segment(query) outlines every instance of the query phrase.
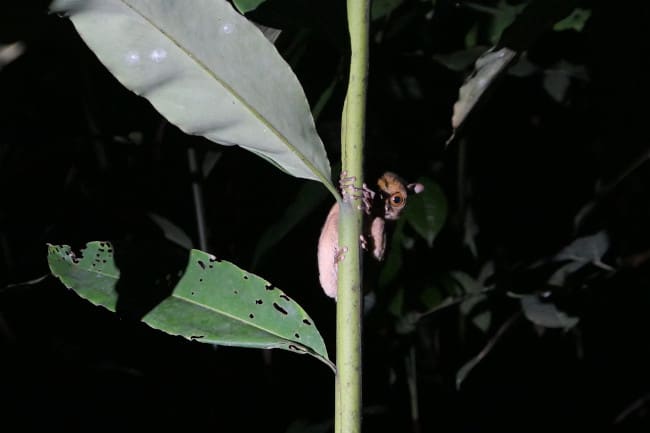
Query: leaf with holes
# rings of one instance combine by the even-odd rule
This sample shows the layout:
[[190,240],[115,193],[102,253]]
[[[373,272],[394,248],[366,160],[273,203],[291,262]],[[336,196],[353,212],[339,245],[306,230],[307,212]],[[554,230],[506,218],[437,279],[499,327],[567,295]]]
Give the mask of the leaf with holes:
[[[173,335],[178,335],[192,340],[221,345],[256,348],[279,348],[299,353],[310,354],[334,369],[334,365],[328,358],[324,342],[312,320],[300,306],[284,293],[262,278],[247,272],[230,263],[198,250],[191,250],[189,262],[172,293],[147,313],[142,320],[152,327]],[[90,242],[77,256],[69,246],[48,245],[48,260],[51,272],[62,281],[64,285],[94,304],[115,311],[120,293],[116,288],[120,277],[120,269],[116,266],[114,246],[107,242]]]
[[241,15],[225,0],[193,0],[188,8],[188,2],[164,0],[55,0],[51,7],[52,11],[68,15],[80,35],[110,72],[126,87],[149,100],[156,109],[171,122],[187,133],[203,136],[219,144],[240,146],[267,160],[292,176],[320,181],[337,197],[337,192],[330,179],[331,171],[323,144],[317,133],[305,94],[296,76],[271,43],[256,26]]

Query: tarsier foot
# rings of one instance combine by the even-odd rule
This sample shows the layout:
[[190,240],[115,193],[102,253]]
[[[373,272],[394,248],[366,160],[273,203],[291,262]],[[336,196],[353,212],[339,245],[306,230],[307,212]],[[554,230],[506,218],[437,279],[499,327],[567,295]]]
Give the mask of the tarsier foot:
[[367,251],[368,243],[364,235],[362,233],[360,236],[360,244],[362,248],[362,249]]
[[342,171],[339,182],[340,188],[343,193],[345,199],[350,200],[354,199],[357,200],[361,200],[360,210],[369,215],[371,212],[372,201],[373,201],[376,193],[372,190],[364,183],[361,188],[355,186],[353,182],[357,181],[355,176],[347,176],[347,171]]
[[349,176],[347,175],[347,171],[342,171],[340,174],[339,184],[341,189],[343,189],[350,186],[354,186],[352,184],[356,181],[356,177],[354,176]]
[[374,199],[376,193],[372,190],[364,183],[362,187],[362,205],[361,209],[369,216],[371,212],[372,202]]
[[342,192],[345,200],[359,199],[363,198],[363,194],[358,194],[363,192],[363,188],[359,188],[354,185],[356,178],[355,176],[347,176],[347,171],[342,171],[340,176],[339,185]]
[[335,263],[337,264],[343,260],[344,260],[345,256],[345,255],[348,251],[348,249],[347,247],[343,247],[339,249],[338,249],[336,253],[335,254]]

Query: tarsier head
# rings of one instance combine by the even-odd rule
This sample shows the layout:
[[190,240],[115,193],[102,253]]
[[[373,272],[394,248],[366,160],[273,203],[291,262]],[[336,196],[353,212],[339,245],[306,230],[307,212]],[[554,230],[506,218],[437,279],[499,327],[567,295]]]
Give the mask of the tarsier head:
[[423,184],[417,183],[406,184],[403,179],[394,173],[390,172],[386,172],[378,179],[377,184],[379,188],[379,195],[384,204],[384,218],[387,220],[397,220],[401,212],[405,207],[407,198],[409,192],[416,193],[422,192],[424,188]]

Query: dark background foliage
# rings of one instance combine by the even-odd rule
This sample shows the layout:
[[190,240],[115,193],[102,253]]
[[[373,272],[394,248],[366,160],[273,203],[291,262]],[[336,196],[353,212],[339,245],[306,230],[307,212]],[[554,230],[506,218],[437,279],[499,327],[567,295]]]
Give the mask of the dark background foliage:
[[[431,248],[407,225],[398,235],[403,246],[395,278],[383,282],[369,274],[367,286],[374,289],[364,331],[364,431],[542,431],[565,428],[648,431],[650,400],[648,341],[650,294],[650,218],[647,115],[647,30],[650,14],[646,2],[537,2],[501,35],[502,15],[523,2],[402,1],[380,3],[396,6],[390,13],[373,15],[366,159],[368,179],[389,168],[412,180],[424,175],[438,182],[448,199],[449,215]],[[47,275],[46,242],[82,247],[89,240],[124,241],[164,251],[176,248],[149,215],[161,215],[198,241],[186,150],[195,149],[201,161],[220,158],[201,181],[206,205],[209,252],[262,275],[296,299],[316,321],[333,356],[335,306],[318,288],[315,251],[320,226],[331,203],[327,198],[259,260],[253,260],[258,241],[294,201],[303,182],[285,175],[250,153],[186,135],[164,121],[145,100],[124,89],[88,50],[67,20],[46,13],[46,2],[5,1],[0,12],[0,43],[24,42],[24,54],[0,70],[0,367],[2,430],[130,431],[181,428],[185,431],[328,431],[333,411],[333,376],[316,360],[290,353],[211,347],[169,336],[86,303],[51,277],[28,284],[17,284]],[[316,123],[333,163],[338,159],[340,117],[346,72],[347,39],[343,3],[269,0],[250,15],[256,21],[285,30],[276,44],[296,72],[312,105],[325,101]],[[444,55],[465,55],[500,39],[500,43],[526,53],[528,73],[505,73],[448,145],[452,107],[473,63],[454,67]],[[550,277],[567,262],[552,258],[577,239],[600,233],[606,237],[606,248],[594,259],[557,280]],[[531,318],[519,297],[539,295],[565,317],[580,319],[576,326],[547,327]],[[542,17],[579,7],[592,13],[582,29],[554,30]],[[461,277],[478,280],[482,270],[487,278],[477,284],[487,293],[474,298]],[[457,372],[483,350],[483,355],[457,389]],[[332,82],[335,87],[329,99],[321,95]],[[413,312],[433,311],[413,321]]]

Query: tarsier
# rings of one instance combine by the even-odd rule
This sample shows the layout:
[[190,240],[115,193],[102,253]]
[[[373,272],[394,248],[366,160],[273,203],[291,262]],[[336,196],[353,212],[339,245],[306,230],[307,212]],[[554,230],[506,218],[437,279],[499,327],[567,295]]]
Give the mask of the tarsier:
[[[379,261],[383,260],[386,249],[386,221],[393,221],[398,219],[406,204],[408,193],[420,193],[424,188],[422,184],[418,183],[407,184],[403,179],[391,172],[385,172],[377,181],[378,191],[370,190],[364,183],[363,188],[357,188],[351,185],[355,179],[346,177],[346,173],[342,173],[340,183],[343,194],[359,198],[365,215],[360,243],[363,249],[371,251],[373,257]],[[338,238],[339,202],[332,206],[321,231],[318,247],[318,262],[320,283],[326,295],[336,299],[338,282],[338,262],[344,259],[347,248],[339,245]],[[361,192],[358,196],[349,193],[348,190]]]

